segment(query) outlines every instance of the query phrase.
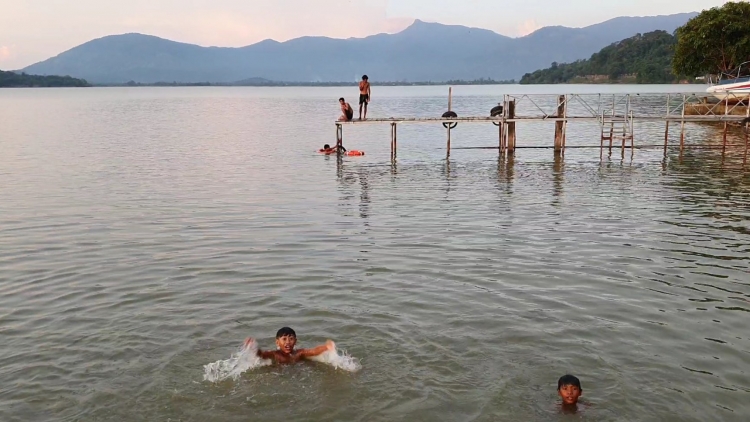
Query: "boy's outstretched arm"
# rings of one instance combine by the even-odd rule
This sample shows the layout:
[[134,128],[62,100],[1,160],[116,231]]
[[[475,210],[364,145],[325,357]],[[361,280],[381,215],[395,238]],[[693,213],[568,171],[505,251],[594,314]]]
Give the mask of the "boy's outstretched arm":
[[330,350],[331,351],[335,350],[335,343],[331,340],[327,340],[326,344],[312,348],[308,349],[300,349],[298,352],[298,356],[305,358],[314,357],[322,354]]
[[[258,348],[257,351],[257,356],[263,359],[274,359],[275,355],[275,351],[264,351]],[[247,338],[243,344],[243,348],[247,348],[251,346],[252,345],[254,345],[255,341],[253,338]]]

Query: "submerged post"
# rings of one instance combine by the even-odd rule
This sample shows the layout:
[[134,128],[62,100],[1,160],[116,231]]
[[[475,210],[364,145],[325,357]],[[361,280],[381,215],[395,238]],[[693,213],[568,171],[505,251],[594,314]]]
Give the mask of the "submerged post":
[[[450,156],[451,142],[451,125],[450,122],[447,126],[447,141],[446,152],[448,158]],[[452,87],[449,87],[448,106],[448,112],[452,111]]]
[[[564,136],[564,120],[559,120],[555,122],[554,154],[557,155],[561,153],[563,148]],[[566,111],[566,99],[564,95],[560,95],[558,98],[557,113],[557,117],[561,118],[565,117]]]
[[396,150],[395,137],[395,123],[391,123],[391,145],[390,143],[391,149],[391,157],[393,158],[395,155]]
[[[509,121],[507,124],[507,150],[510,155],[512,155],[515,153],[516,141],[516,121]],[[515,99],[508,101],[508,120],[515,120],[515,106],[516,104]]]
[[503,133],[504,125],[502,124],[498,124],[498,128],[499,132],[498,134],[499,138],[499,142],[498,146],[499,154],[503,154]]
[[686,103],[687,99],[685,95],[683,95],[682,107],[681,116],[681,123],[680,146],[680,156],[682,156],[684,148],[685,130],[685,113]]
[[447,140],[446,151],[448,157],[450,155],[451,143],[451,131],[450,124],[447,129]]
[[723,136],[722,155],[724,155],[726,150],[727,142],[728,122],[725,121],[724,123]]
[[395,158],[397,154],[397,123],[393,123],[393,158]]
[[671,110],[671,105],[670,107],[671,101],[671,95],[667,93],[667,99],[665,119],[665,127],[664,150],[664,155],[666,158],[667,154],[668,143],[669,131],[669,123],[670,125],[669,117]]
[[507,149],[507,125],[506,121],[508,117],[508,100],[509,96],[504,94],[503,105],[502,120],[499,126],[499,150],[500,154],[505,154]]
[[339,147],[343,144],[343,127],[341,124],[337,124],[336,127],[336,134],[337,146],[337,151],[341,151]]

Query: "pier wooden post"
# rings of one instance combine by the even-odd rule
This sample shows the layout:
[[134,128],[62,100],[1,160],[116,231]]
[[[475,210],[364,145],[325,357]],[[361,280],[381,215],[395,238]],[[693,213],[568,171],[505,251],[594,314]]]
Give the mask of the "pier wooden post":
[[[514,155],[515,151],[516,143],[516,121],[511,121],[507,123],[507,150],[509,155]],[[515,107],[516,103],[515,100],[509,100],[507,106],[508,104],[508,119],[515,119]]]
[[448,158],[450,156],[451,142],[451,132],[450,123],[447,129],[447,144],[446,146],[447,154]]
[[669,132],[669,127],[670,123],[669,118],[671,107],[671,94],[667,94],[667,99],[665,119],[666,124],[665,125],[664,151],[664,157],[667,157],[668,142]]
[[680,158],[682,157],[684,148],[685,130],[685,119],[684,121],[686,104],[687,99],[685,95],[683,95],[682,106],[681,119],[681,123],[680,146]]
[[341,153],[341,147],[343,143],[343,125],[339,124],[337,124],[337,131],[336,135],[337,143],[337,154]]
[[499,126],[499,130],[500,142],[499,146],[500,154],[505,154],[507,150],[507,126],[506,119],[507,121],[508,101],[508,97],[506,93],[503,102],[503,109],[502,120]]
[[499,154],[503,154],[504,152],[503,148],[504,124],[500,123],[502,124],[498,124],[499,136],[499,145],[498,143]]
[[395,123],[391,123],[391,158],[394,158],[396,154],[396,125]]
[[395,158],[397,154],[397,123],[394,123],[393,126],[393,157]]
[[[555,125],[554,151],[555,155],[561,154],[563,149],[564,137],[564,120],[558,120]],[[566,114],[566,98],[563,94],[558,97],[557,114],[557,118],[564,118]]]
[[[447,126],[447,139],[446,152],[448,158],[450,156],[451,142],[451,125],[450,122]],[[449,87],[448,106],[448,111],[452,111],[452,87]]]
[[743,158],[743,169],[744,169],[747,163],[748,151],[750,140],[750,131],[746,130],[745,133],[745,148]]
[[724,123],[723,136],[722,155],[724,155],[726,150],[727,142],[728,122],[725,121]]

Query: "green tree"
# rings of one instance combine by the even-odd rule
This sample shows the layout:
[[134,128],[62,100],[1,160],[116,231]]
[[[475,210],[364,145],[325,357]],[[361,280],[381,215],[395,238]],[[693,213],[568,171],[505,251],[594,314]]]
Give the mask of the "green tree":
[[715,7],[704,11],[686,24],[676,30],[677,43],[673,63],[673,70],[675,74],[681,74],[693,76],[702,76],[707,74],[728,73],[737,68],[741,63],[750,60],[750,2],[729,2],[721,7]]
[[521,80],[520,84],[540,84],[569,83],[576,80],[590,81],[591,77],[604,76],[611,82],[618,82],[629,79],[622,76],[635,75],[637,83],[671,83],[677,79],[671,72],[673,49],[676,42],[675,37],[664,31],[654,31],[646,34],[640,34],[613,44],[592,55],[589,60],[579,60],[572,63],[553,63],[550,68],[536,71],[525,75]]

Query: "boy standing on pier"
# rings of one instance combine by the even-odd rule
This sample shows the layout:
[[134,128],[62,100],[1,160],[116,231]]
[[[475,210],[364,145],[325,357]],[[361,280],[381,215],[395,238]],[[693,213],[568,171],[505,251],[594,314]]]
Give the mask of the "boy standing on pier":
[[364,117],[366,120],[367,111],[367,107],[370,100],[370,84],[367,75],[363,75],[362,80],[359,84],[359,89],[360,93],[359,100],[359,118],[361,121],[363,117],[362,112],[364,105]]

